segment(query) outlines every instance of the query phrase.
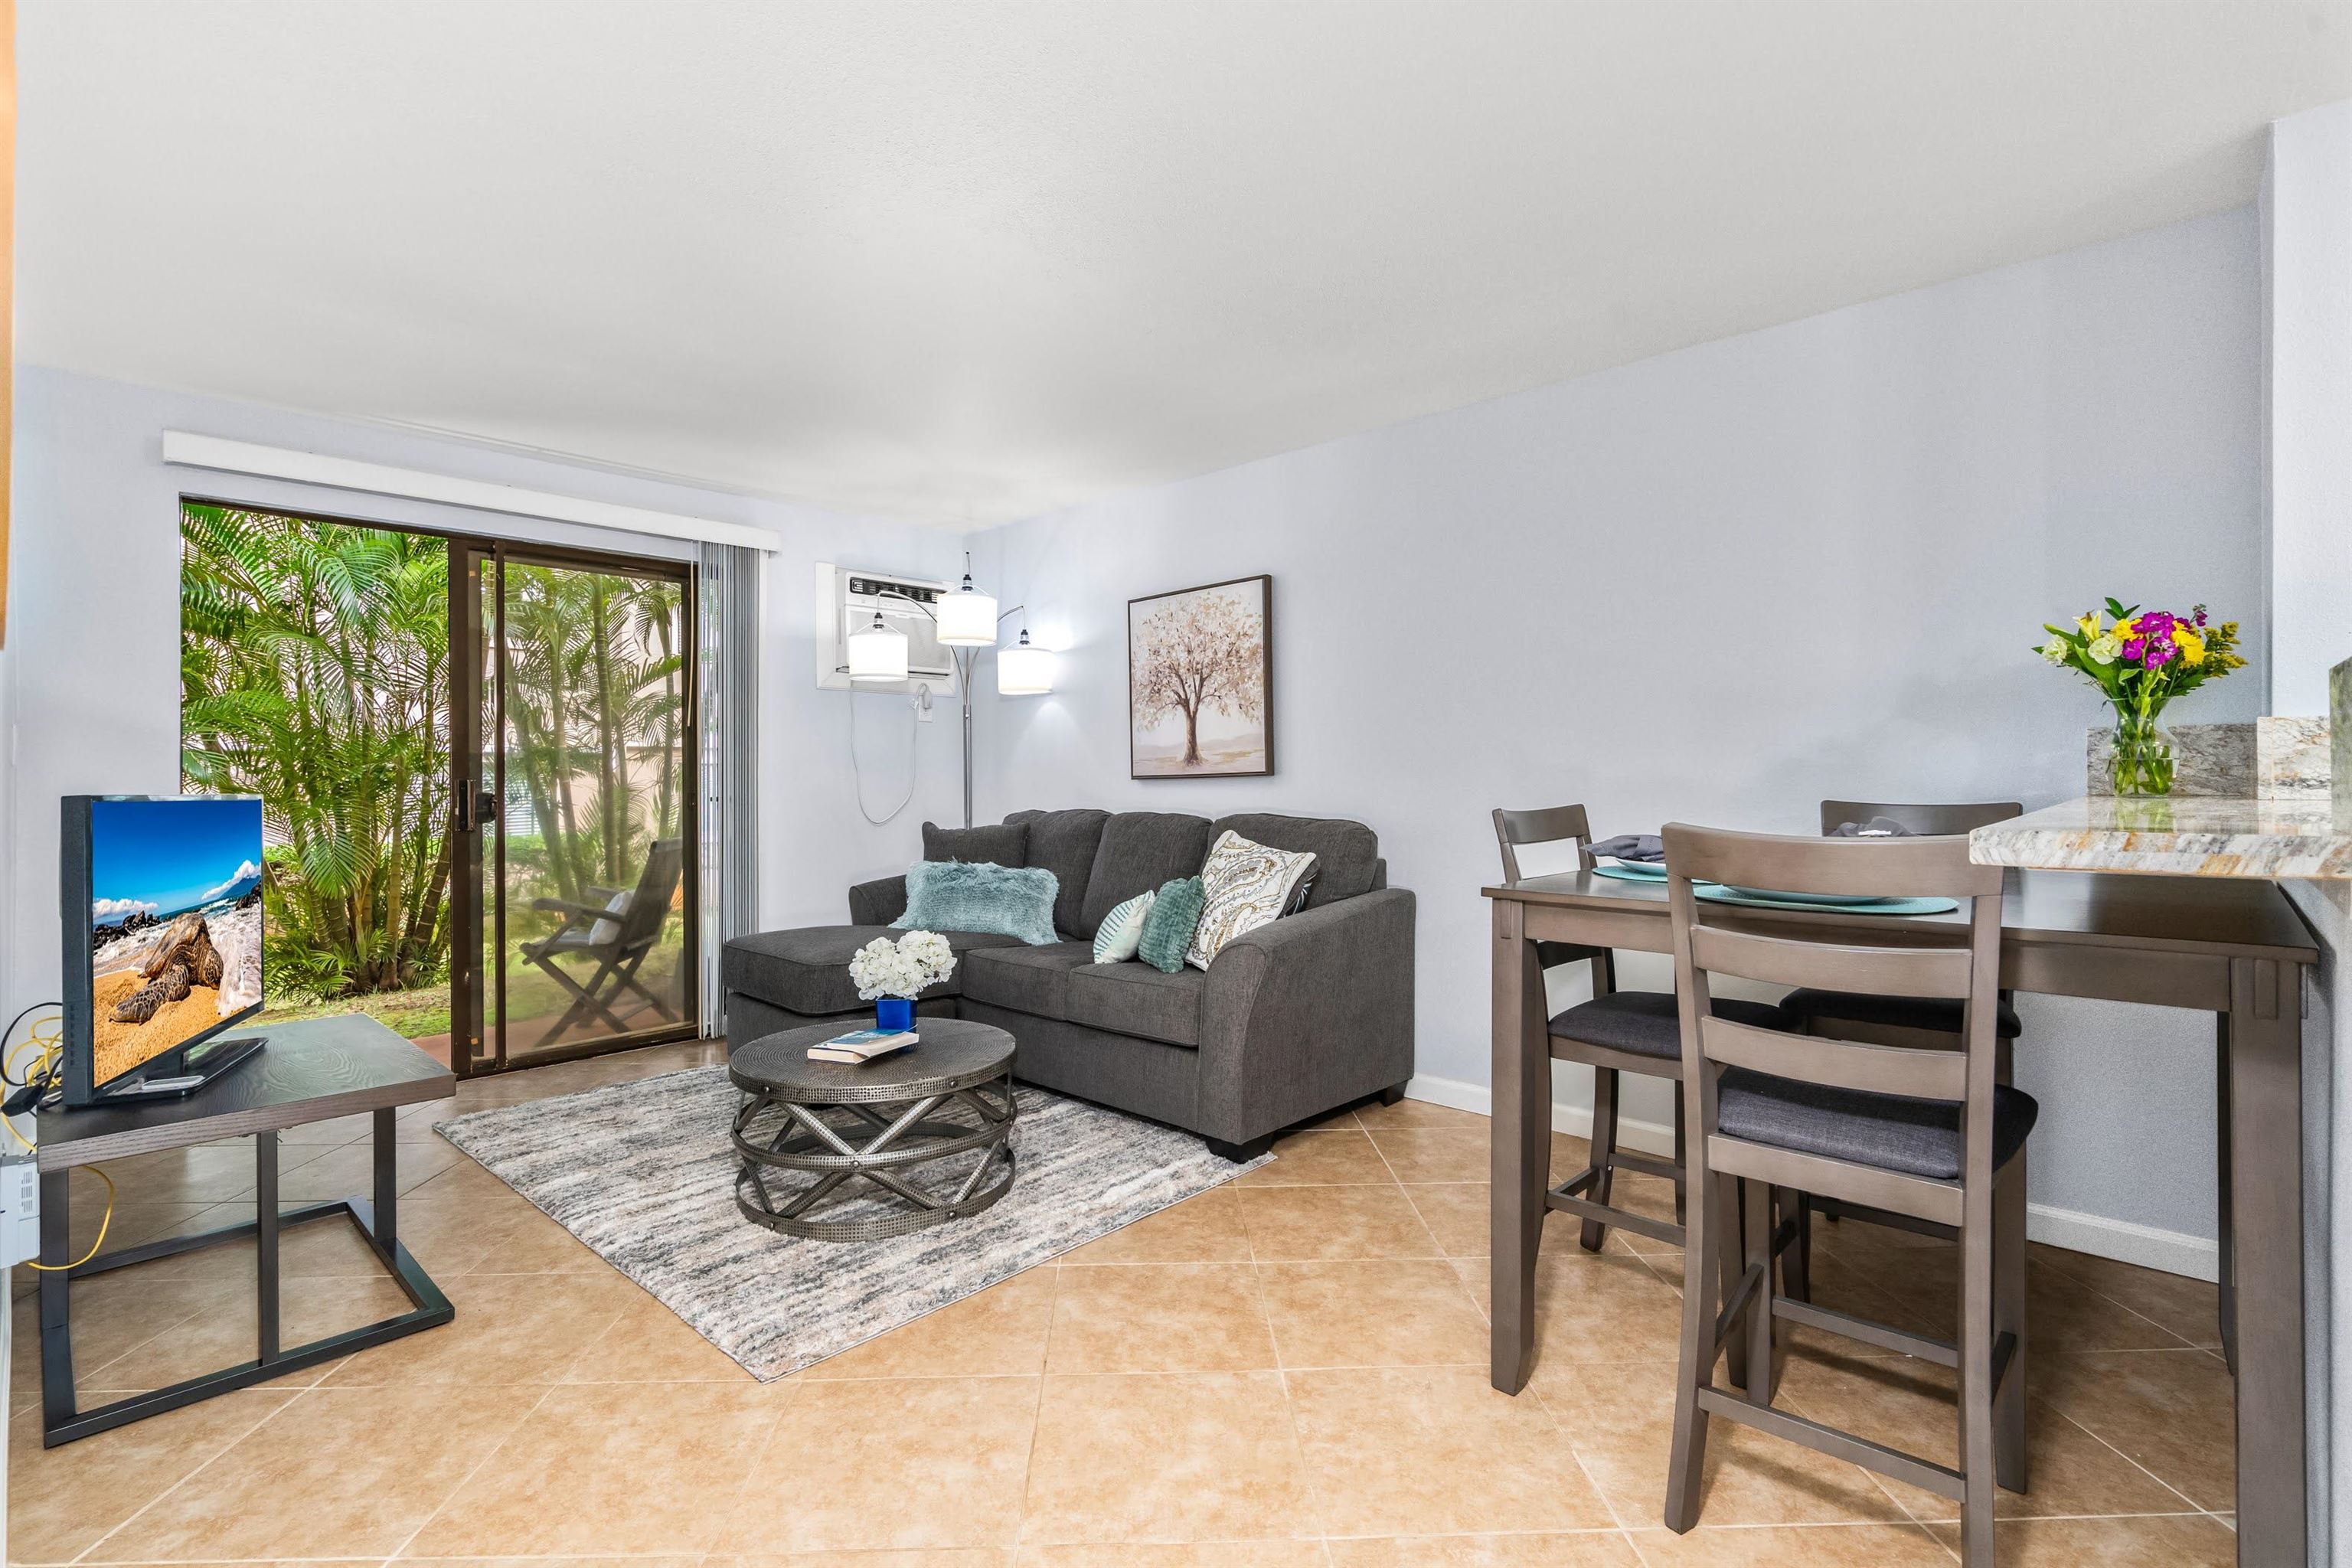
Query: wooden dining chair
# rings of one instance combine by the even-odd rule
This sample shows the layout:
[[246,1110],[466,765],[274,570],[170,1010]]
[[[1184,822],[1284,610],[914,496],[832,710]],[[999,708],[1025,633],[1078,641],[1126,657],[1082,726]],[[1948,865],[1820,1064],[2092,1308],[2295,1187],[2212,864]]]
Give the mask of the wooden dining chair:
[[[1593,996],[1549,1020],[1549,1051],[1553,1058],[1587,1065],[1595,1070],[1589,1165],[1549,1192],[1547,1207],[1579,1215],[1580,1247],[1597,1253],[1604,1245],[1611,1226],[1677,1246],[1683,1245],[1687,1196],[1683,1096],[1675,1097],[1673,1160],[1667,1161],[1623,1149],[1619,1142],[1620,1075],[1628,1072],[1679,1081],[1682,1067],[1675,1000],[1670,993],[1616,990],[1612,952],[1606,948],[1547,942],[1537,943],[1538,962],[1547,971],[1568,963],[1591,962]],[[1526,810],[1496,809],[1493,815],[1506,880],[1521,879],[1517,849],[1535,844],[1575,842],[1580,869],[1594,868],[1589,818],[1582,805]],[[1613,1174],[1622,1169],[1672,1181],[1675,1191],[1674,1224],[1618,1206],[1612,1202]],[[1719,1013],[1765,1027],[1787,1027],[1793,1020],[1779,1008],[1735,998],[1717,1003]]]
[[[1992,1564],[1993,1486],[2024,1491],[2026,1142],[2038,1110],[2032,1098],[1994,1079],[2003,872],[1970,863],[1963,837],[1810,840],[1675,825],[1664,828],[1683,1052],[1691,1190],[1680,1363],[1664,1522],[1680,1533],[1698,1522],[1708,1420],[1722,1415],[1939,1494],[1961,1504],[1963,1563],[1978,1568]],[[1938,1341],[1785,1296],[1774,1289],[1770,1233],[1762,1221],[1775,1187],[1832,1195],[1956,1230],[1962,1256],[1958,1341]],[[1781,1320],[1933,1362],[1958,1372],[1958,1468],[1893,1448],[1772,1405],[1774,1328]],[[1776,1031],[1709,1013],[1712,985],[1722,977],[1951,1003],[1960,1008],[1963,1050],[1915,1049],[1819,1034]],[[1968,912],[1964,927],[1825,911],[1760,920],[1750,910],[1700,900],[1695,881],[1819,894],[1953,897]],[[1745,1336],[1748,1371],[1744,1394],[1715,1385],[1713,1366],[1727,1342]],[[1722,1240],[1745,1230],[1736,1279],[1722,1265]]]
[[[1863,994],[1800,986],[1782,998],[1781,1005],[1799,1016],[1809,1032],[1833,1034],[1848,1039],[1895,1047],[1954,1050],[1962,1048],[1959,1007],[1944,999]],[[1976,827],[2021,816],[2024,807],[2016,802],[1897,803],[1824,799],[1819,803],[1821,831],[1827,837],[1847,825],[1858,826],[1878,819],[1891,820],[1912,836],[1965,836]],[[1796,1220],[1797,1231],[1786,1258],[1790,1294],[1809,1299],[1812,1214],[1821,1213],[1832,1222],[1851,1217],[1951,1239],[1947,1228],[1906,1221],[1903,1216],[1870,1213],[1818,1194],[1809,1199],[1783,1194],[1780,1206]],[[1999,993],[1996,1019],[1996,1080],[2003,1084],[2013,1083],[2013,1044],[2022,1031],[2011,992]]]

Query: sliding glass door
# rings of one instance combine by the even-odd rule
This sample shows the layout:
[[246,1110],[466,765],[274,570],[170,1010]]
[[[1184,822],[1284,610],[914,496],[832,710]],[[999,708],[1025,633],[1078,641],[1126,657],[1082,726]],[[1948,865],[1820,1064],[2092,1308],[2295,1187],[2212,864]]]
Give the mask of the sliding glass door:
[[450,607],[454,658],[452,787],[458,867],[453,971],[453,1067],[467,1075],[691,1036],[698,1013],[693,567],[678,562],[462,541],[452,545]]

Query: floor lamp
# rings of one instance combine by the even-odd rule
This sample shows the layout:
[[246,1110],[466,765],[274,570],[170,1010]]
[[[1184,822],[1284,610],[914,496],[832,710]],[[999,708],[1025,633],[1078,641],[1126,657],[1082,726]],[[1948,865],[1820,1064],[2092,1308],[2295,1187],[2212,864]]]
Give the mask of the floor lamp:
[[[972,675],[980,650],[996,647],[1003,621],[1025,611],[1025,604],[998,613],[994,597],[975,589],[968,563],[960,587],[932,605],[897,590],[884,589],[883,594],[914,605],[936,623],[939,641],[950,649],[959,676],[961,715],[963,826],[973,826],[973,766]],[[870,626],[847,636],[848,676],[853,682],[896,683],[909,679],[908,637],[887,624],[877,609]],[[1051,691],[1052,654],[1031,646],[1025,623],[1014,647],[997,648],[999,695],[1041,695]]]

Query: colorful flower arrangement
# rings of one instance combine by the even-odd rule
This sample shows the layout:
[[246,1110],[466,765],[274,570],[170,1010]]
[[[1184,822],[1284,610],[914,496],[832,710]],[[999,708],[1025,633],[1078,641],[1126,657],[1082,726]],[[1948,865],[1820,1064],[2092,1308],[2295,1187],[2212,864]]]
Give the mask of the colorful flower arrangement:
[[2104,603],[2109,625],[2095,608],[2070,626],[2045,623],[2051,638],[2037,650],[2053,666],[2075,668],[2098,688],[2116,711],[2116,732],[2110,780],[2117,795],[2169,794],[2175,772],[2170,742],[2157,724],[2163,709],[2172,700],[2246,664],[2237,653],[2238,622],[2211,623],[2202,604],[2185,616],[2161,610],[2143,611],[2109,597]]
[[871,1001],[885,997],[913,998],[925,989],[950,976],[955,965],[955,956],[947,940],[932,931],[917,930],[896,941],[877,937],[859,950],[849,962],[848,969],[861,999]]

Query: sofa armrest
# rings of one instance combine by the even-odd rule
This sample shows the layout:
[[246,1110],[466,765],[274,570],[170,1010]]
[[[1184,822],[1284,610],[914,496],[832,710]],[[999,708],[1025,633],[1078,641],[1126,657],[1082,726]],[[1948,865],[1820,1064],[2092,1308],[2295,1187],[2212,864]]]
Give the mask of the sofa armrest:
[[1415,896],[1408,889],[1388,888],[1280,919],[1233,940],[1209,966],[1201,1037],[1200,1124],[1206,1136],[1240,1143],[1407,1080],[1413,1071]]
[[855,885],[849,889],[848,900],[851,924],[886,927],[905,912],[908,901],[904,874]]

